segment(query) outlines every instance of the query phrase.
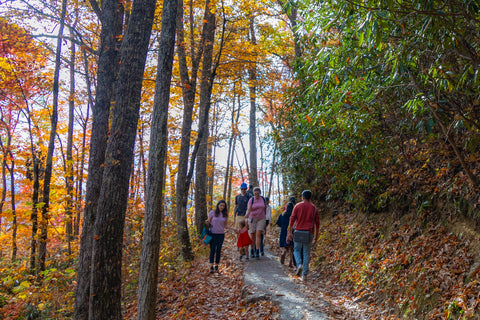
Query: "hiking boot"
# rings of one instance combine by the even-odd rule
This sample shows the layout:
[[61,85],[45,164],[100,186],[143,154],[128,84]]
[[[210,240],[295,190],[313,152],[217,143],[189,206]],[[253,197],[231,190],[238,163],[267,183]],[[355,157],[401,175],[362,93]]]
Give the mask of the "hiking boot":
[[299,276],[301,275],[303,269],[302,266],[303,265],[299,265],[296,272],[296,275]]
[[214,272],[214,268],[212,265],[210,268],[210,274],[213,274]]
[[303,283],[307,282],[307,275],[302,275],[302,282],[305,282]]
[[261,256],[264,256],[264,251],[261,251],[260,255],[261,253]]
[[258,261],[260,256],[259,254],[259,250],[256,250],[255,255],[255,257]]
[[214,268],[215,268],[215,272],[219,273],[219,268],[217,264]]
[[280,257],[280,263],[283,265],[285,261],[285,252],[283,252]]

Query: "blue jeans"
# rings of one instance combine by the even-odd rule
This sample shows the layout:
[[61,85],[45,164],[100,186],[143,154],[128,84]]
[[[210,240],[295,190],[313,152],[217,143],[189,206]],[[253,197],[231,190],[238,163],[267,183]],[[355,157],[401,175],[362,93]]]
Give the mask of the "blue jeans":
[[224,234],[212,234],[212,239],[210,242],[210,254],[209,259],[210,263],[214,263],[214,261],[217,265],[220,261],[221,251],[225,236]]
[[[302,275],[307,275],[309,270],[310,253],[312,241],[310,241],[307,243],[294,242],[294,256],[296,264],[297,268],[298,267],[302,266]],[[302,251],[303,249],[303,253],[302,255]]]

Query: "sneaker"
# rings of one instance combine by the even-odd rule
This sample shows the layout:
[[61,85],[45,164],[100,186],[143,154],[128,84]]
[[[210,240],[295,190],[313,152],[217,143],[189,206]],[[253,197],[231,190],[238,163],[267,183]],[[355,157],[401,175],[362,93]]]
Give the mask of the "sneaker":
[[299,265],[296,271],[296,275],[299,276],[301,275],[303,269],[301,264],[300,267]]
[[249,261],[249,257],[246,257],[245,260],[247,263]]
[[280,263],[283,265],[285,261],[285,252],[281,254],[280,259]]
[[219,268],[217,264],[215,267],[215,272],[219,273]]
[[210,274],[213,274],[214,272],[214,268],[212,265],[210,268]]
[[303,283],[307,282],[307,275],[302,275],[302,282],[305,282]]
[[243,257],[243,255],[240,255],[239,260],[240,261],[242,261]]

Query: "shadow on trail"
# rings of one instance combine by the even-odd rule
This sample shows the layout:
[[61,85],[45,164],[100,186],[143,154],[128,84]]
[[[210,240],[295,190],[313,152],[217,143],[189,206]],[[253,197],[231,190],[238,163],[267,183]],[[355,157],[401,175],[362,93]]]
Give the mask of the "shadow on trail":
[[[264,255],[258,260],[254,259],[244,263],[244,284],[245,282],[244,294],[247,302],[253,302],[264,299],[268,299],[279,304],[280,310],[280,319],[293,320],[313,319],[318,320],[328,319],[327,315],[317,310],[308,300],[307,296],[303,291],[308,284],[304,284],[297,278],[288,274],[286,270],[272,253],[267,250]],[[325,300],[321,304],[329,304]]]

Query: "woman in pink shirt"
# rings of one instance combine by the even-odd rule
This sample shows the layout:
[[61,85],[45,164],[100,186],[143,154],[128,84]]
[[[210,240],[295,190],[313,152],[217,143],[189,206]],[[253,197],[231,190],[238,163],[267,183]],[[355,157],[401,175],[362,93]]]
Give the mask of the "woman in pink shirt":
[[212,235],[212,239],[210,242],[210,251],[209,260],[211,265],[210,268],[210,273],[219,272],[219,264],[221,255],[221,251],[225,236],[225,228],[231,229],[231,227],[227,226],[228,218],[228,214],[227,205],[225,200],[220,200],[217,204],[216,209],[209,212],[208,217],[206,221],[207,226],[209,226]]
[[253,191],[254,197],[250,198],[248,203],[247,212],[245,216],[249,229],[250,236],[255,244],[256,249],[254,253],[252,253],[252,259],[254,255],[259,260],[259,250],[261,242],[261,237],[265,229],[266,225],[266,204],[264,199],[261,195],[261,191],[259,187],[255,187]]

